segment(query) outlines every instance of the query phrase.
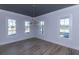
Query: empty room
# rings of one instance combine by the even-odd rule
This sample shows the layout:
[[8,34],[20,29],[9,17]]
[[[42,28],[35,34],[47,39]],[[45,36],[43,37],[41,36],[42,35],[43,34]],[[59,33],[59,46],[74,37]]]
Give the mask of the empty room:
[[77,4],[0,4],[0,55],[78,55],[79,53],[79,26],[78,28],[79,22],[79,5]]

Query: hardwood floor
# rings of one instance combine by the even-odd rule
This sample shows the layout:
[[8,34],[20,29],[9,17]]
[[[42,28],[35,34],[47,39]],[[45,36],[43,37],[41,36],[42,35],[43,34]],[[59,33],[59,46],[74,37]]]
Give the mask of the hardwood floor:
[[[68,55],[73,54],[75,53],[73,52],[75,51],[69,48],[64,47],[59,45],[50,43],[46,41],[34,38],[31,39],[29,39],[17,42],[5,45],[1,46],[0,47],[0,55]],[[74,54],[76,54],[79,54],[77,50],[77,53]]]

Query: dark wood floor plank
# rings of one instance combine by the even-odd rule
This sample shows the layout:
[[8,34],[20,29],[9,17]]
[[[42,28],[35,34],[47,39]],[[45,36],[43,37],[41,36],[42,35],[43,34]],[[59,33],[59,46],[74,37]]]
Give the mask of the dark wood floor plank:
[[31,38],[31,39],[21,41],[9,44],[1,46],[0,47],[0,55],[68,55],[73,54],[71,55],[75,54],[79,54],[79,51],[78,51],[65,47],[55,44],[49,42],[39,39],[35,38]]

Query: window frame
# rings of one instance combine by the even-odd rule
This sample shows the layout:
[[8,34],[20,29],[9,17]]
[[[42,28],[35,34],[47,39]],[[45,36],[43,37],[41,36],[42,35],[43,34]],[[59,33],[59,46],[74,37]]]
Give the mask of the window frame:
[[[29,33],[31,29],[30,28],[31,24],[30,26],[30,21],[25,21],[24,24],[24,31],[25,33]],[[27,22],[27,27],[26,25]],[[27,30],[27,31],[26,32],[26,30]]]
[[40,29],[39,27],[39,29],[42,34],[43,34],[44,28],[45,21],[44,23],[44,21],[40,21],[39,24]]
[[[7,24],[8,26],[7,28],[8,29],[8,34],[10,36],[10,35],[15,35],[16,34],[16,20],[15,19],[8,19]],[[15,33],[11,27],[13,26],[15,30]],[[9,29],[11,28],[11,33],[9,32]],[[15,24],[14,26],[13,24]],[[10,22],[10,21],[12,21]],[[10,27],[10,26],[12,26]],[[10,22],[10,23],[9,22]],[[11,22],[12,22],[12,23]],[[11,23],[11,24],[10,23]],[[12,25],[11,25],[12,24]]]
[[[63,17],[59,17],[59,23],[58,21],[59,26],[59,30],[57,31],[59,31],[59,35],[58,35],[61,40],[61,38],[66,39],[71,39],[72,35],[72,14],[69,14],[65,15],[60,15]],[[66,19],[64,18],[69,18],[69,38],[64,37],[60,37],[60,27],[61,29],[60,24],[60,20],[62,19]]]

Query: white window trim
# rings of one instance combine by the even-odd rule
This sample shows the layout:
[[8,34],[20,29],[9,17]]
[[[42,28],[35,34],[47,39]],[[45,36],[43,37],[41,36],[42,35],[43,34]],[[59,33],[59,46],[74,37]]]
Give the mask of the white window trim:
[[[31,32],[30,31],[30,28],[31,24],[30,26],[30,21],[25,21],[24,24],[24,30],[25,28],[24,32],[27,33]],[[26,22],[28,22],[28,26],[26,26]],[[28,31],[26,31],[26,27],[28,27]]]
[[[44,28],[44,21],[40,21],[39,24],[40,29],[39,27],[39,29],[41,33],[42,34],[43,34]],[[41,23],[42,23],[42,24],[41,25]]]
[[[13,33],[9,34],[9,30],[8,31],[8,35],[10,36],[11,35],[15,35],[16,33],[16,20],[14,19],[10,19],[15,21],[15,33],[11,32]],[[9,18],[7,21],[7,26],[8,24]],[[9,28],[8,26],[7,29],[10,29]]]
[[[68,14],[66,15],[61,15],[58,17],[59,21],[58,20],[59,28],[58,26],[59,30],[56,32],[59,32],[59,34],[57,36],[61,39],[70,39],[68,40],[72,39],[72,14]],[[70,31],[69,38],[61,37],[60,38],[60,19],[64,19],[62,18],[69,18],[70,20],[69,19],[70,24],[69,22],[70,25],[69,26],[70,30],[68,31]],[[61,16],[62,16],[62,17],[61,18]]]

